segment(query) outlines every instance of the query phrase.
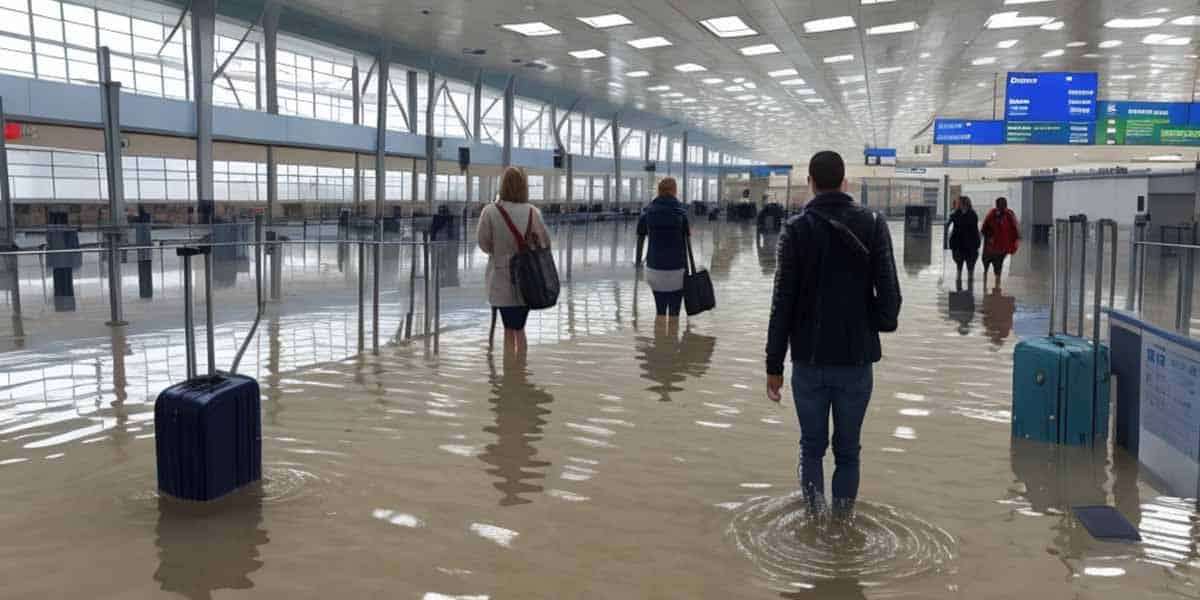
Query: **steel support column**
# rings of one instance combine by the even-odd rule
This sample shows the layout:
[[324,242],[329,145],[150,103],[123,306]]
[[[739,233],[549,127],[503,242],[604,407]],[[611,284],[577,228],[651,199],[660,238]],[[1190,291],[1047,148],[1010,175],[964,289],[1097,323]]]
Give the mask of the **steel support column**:
[[376,76],[378,82],[375,161],[375,203],[374,238],[376,242],[373,253],[373,310],[372,350],[374,354],[379,354],[379,318],[381,285],[380,276],[383,233],[384,204],[386,193],[386,141],[390,51],[385,49],[380,55]]
[[[407,78],[406,97],[409,132],[415,135],[419,132],[417,107],[418,101],[418,73],[414,70],[409,70],[405,73]],[[416,157],[412,161],[411,184],[411,198],[414,208],[420,191]]]
[[483,131],[482,122],[483,118],[482,103],[483,79],[482,69],[476,76],[474,83],[473,98],[473,106],[472,133],[474,141],[478,143],[483,143]]
[[614,185],[613,202],[616,210],[620,212],[622,201],[621,185],[622,179],[622,141],[619,134],[619,124],[618,115],[613,116],[610,127],[612,136],[614,160]]
[[426,176],[426,199],[430,215],[434,214],[434,209],[436,186],[437,162],[436,149],[436,138],[434,134],[435,111],[437,91],[435,84],[436,75],[432,69],[428,72],[427,89],[426,126],[425,136],[426,146],[425,170]]
[[514,124],[515,94],[515,77],[510,76],[504,91],[503,104],[503,133],[502,156],[502,166],[505,168],[512,166],[512,155]]
[[191,4],[192,68],[192,78],[196,115],[196,170],[198,215],[201,223],[209,225],[211,236],[215,214],[213,167],[213,144],[212,129],[213,107],[212,103],[216,0],[193,0]]
[[682,180],[680,188],[681,194],[680,200],[686,204],[691,202],[689,186],[689,159],[688,132],[684,131],[682,136],[681,145],[681,151],[682,157],[681,162],[682,166],[681,171],[681,176]]
[[[702,188],[700,196],[703,203],[707,206],[710,200],[709,195],[709,150],[707,146],[705,146],[702,151]],[[789,180],[789,199],[790,197],[790,178]]]
[[12,202],[5,140],[2,133],[6,126],[6,119],[3,106],[3,98],[0,96],[0,249],[8,250],[13,248],[15,244],[16,225]]
[[125,208],[122,169],[119,110],[121,83],[113,81],[111,75],[111,57],[109,48],[103,47],[99,49],[98,68],[101,81],[101,116],[103,125],[109,220],[106,230],[110,315],[109,326],[124,326],[121,288],[122,284],[121,262],[119,248],[122,242],[124,227]]
[[[361,125],[362,93],[358,63],[356,56],[352,62],[351,78],[353,114],[352,121],[353,125]],[[356,216],[361,215],[363,199],[361,157],[359,153],[354,152],[354,176],[352,187],[354,210]]]

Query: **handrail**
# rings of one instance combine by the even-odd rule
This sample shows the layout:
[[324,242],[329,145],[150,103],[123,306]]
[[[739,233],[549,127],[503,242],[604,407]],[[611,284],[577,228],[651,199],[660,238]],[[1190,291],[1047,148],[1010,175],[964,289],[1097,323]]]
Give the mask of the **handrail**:
[[[118,246],[117,251],[127,251],[171,249],[182,247],[206,247],[210,248],[231,247],[247,247],[283,245],[319,245],[356,244],[404,247],[419,247],[426,244],[441,245],[459,244],[461,240],[432,240],[428,242],[414,241],[385,241],[346,239],[342,240],[281,240],[257,242],[250,241],[240,242],[210,242],[179,240],[147,246],[143,245]],[[107,252],[111,249],[105,245],[95,247],[82,247],[74,249],[52,249],[0,251],[0,256],[34,256],[79,253],[98,254]]]

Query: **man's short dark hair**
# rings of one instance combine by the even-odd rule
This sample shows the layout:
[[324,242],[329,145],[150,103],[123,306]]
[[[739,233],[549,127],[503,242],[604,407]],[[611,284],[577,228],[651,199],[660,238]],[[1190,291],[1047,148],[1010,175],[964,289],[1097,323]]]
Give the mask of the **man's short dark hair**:
[[823,151],[814,155],[809,162],[809,175],[817,191],[831,191],[839,189],[845,179],[845,164],[842,158],[838,153],[831,151]]

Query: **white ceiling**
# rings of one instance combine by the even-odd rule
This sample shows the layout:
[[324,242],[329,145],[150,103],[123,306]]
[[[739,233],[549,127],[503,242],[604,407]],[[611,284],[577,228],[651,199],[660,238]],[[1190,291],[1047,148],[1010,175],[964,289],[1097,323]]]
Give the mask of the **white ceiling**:
[[[1003,73],[1010,70],[1083,70],[1100,72],[1100,98],[1190,102],[1196,92],[1198,26],[1172,24],[1173,20],[1200,14],[1197,0],[1015,0],[923,0],[896,0],[864,5],[858,0],[553,0],[289,0],[298,8],[387,37],[405,45],[495,68],[512,68],[514,59],[540,61],[552,67],[544,72],[521,68],[521,76],[668,116],[754,148],[760,159],[776,162],[803,161],[816,150],[832,148],[854,157],[865,145],[906,149],[929,141],[932,117],[986,118],[1003,117]],[[728,16],[740,16],[758,36],[720,39],[699,25],[699,20]],[[1056,30],[1033,26],[992,30],[985,26],[992,14],[1017,11],[1020,17],[1043,16],[1063,25]],[[841,16],[854,17],[854,29],[806,34],[805,22]],[[526,37],[498,26],[539,20],[562,32],[556,36]],[[597,30],[577,19],[611,13],[625,15],[633,24]],[[1104,25],[1116,18],[1163,18],[1162,26],[1115,30]],[[920,25],[915,32],[868,36],[867,28],[911,21]],[[626,42],[653,36],[664,36],[672,46],[638,50]],[[744,57],[741,47],[775,43],[781,53]],[[1165,34],[1180,45],[1152,45],[1143,42],[1149,34]],[[682,74],[673,67],[686,63],[702,64],[708,71]],[[569,53],[593,49],[605,53],[603,58],[578,59]],[[735,78],[743,78],[756,89],[725,91]],[[771,78],[767,73],[787,68],[799,71],[795,77]],[[486,56],[464,56],[463,48],[486,48]],[[852,61],[828,64],[824,58],[852,54]],[[798,77],[807,84],[787,87],[780,82]],[[649,77],[631,79],[625,73],[648,70]],[[973,65],[974,60],[995,58],[995,64]],[[1122,41],[1120,46],[1100,48],[1105,41]],[[722,84],[704,84],[706,78],[722,78]],[[1002,41],[1016,41],[1009,49],[996,46]],[[664,84],[670,91],[648,91]]]

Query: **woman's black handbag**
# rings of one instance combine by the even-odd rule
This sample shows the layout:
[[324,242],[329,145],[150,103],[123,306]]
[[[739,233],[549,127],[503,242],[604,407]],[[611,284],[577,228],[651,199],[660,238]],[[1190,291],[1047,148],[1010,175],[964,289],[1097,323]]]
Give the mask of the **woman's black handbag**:
[[555,306],[559,295],[560,283],[552,252],[549,248],[541,243],[532,229],[533,210],[531,206],[525,236],[519,232],[505,209],[497,203],[496,207],[516,240],[518,251],[510,260],[509,266],[513,285],[519,292],[529,309],[540,310]]
[[691,244],[690,235],[686,239],[689,266],[689,270],[684,279],[684,300],[686,313],[691,317],[716,308],[716,304],[714,288],[709,272],[705,270],[697,270]]

